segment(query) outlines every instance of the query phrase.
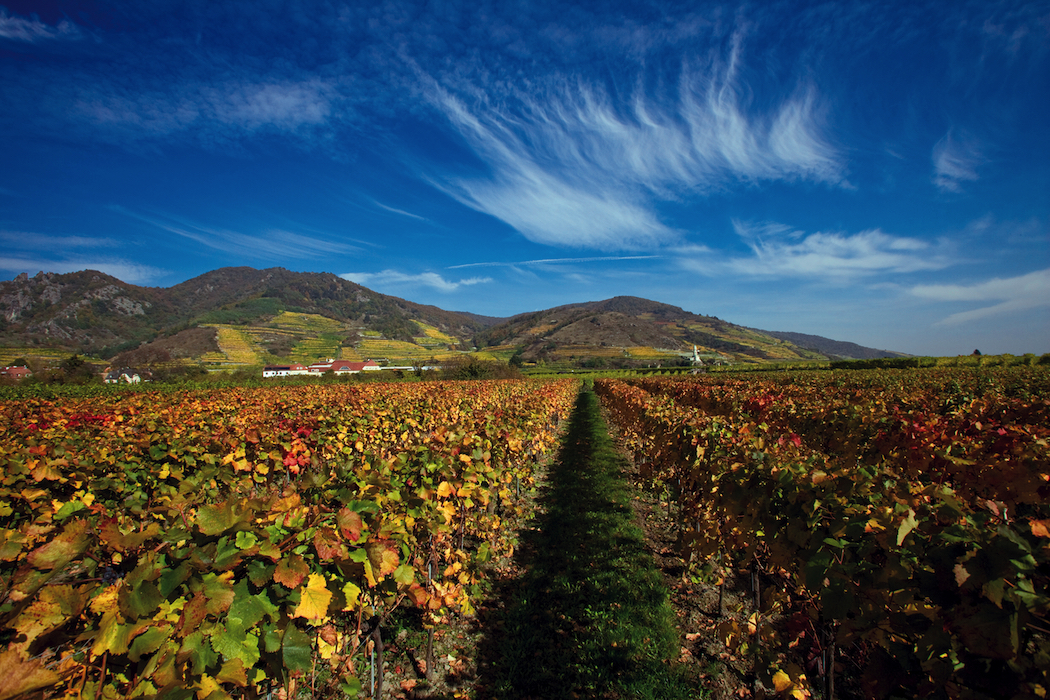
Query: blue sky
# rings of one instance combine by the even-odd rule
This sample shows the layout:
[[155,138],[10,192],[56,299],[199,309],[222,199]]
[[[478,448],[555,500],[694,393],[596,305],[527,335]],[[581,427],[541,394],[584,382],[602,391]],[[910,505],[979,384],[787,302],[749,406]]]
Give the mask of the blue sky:
[[1050,2],[777,3],[456,1],[402,2],[105,2],[0,0],[0,280],[25,272],[99,269],[133,284],[167,287],[218,267],[238,265],[332,272],[384,293],[450,309],[499,316],[620,295],[642,296],[752,327],[809,333],[915,354],[1050,352]]

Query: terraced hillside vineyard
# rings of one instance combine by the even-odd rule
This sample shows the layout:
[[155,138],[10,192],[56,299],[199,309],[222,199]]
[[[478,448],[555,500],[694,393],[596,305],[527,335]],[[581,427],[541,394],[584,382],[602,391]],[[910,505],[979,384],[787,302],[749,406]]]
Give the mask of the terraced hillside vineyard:
[[1045,697],[1050,688],[1050,446],[1050,374],[1044,366],[988,369],[887,370],[783,374],[777,377],[596,380],[596,389],[648,479],[671,492],[680,513],[680,542],[700,562],[722,565],[713,572],[749,571],[755,593],[754,607],[722,620],[717,631],[733,651],[752,657],[759,681],[779,692],[805,698],[823,685],[826,696],[847,675],[864,697]]
[[514,546],[501,520],[518,506],[517,488],[532,481],[534,464],[556,444],[556,424],[570,411],[579,388],[575,380],[345,385],[109,394],[86,398],[28,399],[0,402],[0,645],[0,698],[42,689],[56,697],[222,697],[283,687],[290,693],[298,677],[322,664],[335,685],[350,693],[361,687],[362,646],[397,606],[422,607],[429,625],[439,625],[451,611],[470,612],[480,591],[481,566],[489,559],[508,555]]

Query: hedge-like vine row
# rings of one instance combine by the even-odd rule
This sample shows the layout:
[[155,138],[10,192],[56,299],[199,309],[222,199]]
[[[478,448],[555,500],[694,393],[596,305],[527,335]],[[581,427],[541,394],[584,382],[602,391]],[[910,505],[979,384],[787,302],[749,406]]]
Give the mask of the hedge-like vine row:
[[400,604],[420,605],[433,625],[452,611],[470,612],[480,588],[481,566],[490,558],[509,554],[513,547],[500,518],[517,506],[516,485],[531,483],[535,461],[555,447],[557,422],[570,411],[579,383],[517,381],[279,387],[0,402],[0,645],[0,699],[32,692],[49,696],[219,698],[291,684],[322,662],[347,692],[358,688],[361,649],[373,627]]
[[681,513],[682,543],[697,556],[729,566],[751,567],[764,581],[757,611],[746,622],[724,620],[719,631],[734,649],[756,654],[759,675],[767,687],[804,698],[847,657],[825,654],[832,644],[848,652],[865,695],[875,697],[1042,697],[1050,688],[1050,594],[1050,478],[1047,376],[1013,382],[1005,370],[978,395],[967,394],[965,373],[956,370],[954,386],[949,372],[918,378],[882,371],[836,375],[801,374],[779,379],[596,380],[596,389],[647,476],[676,495]]

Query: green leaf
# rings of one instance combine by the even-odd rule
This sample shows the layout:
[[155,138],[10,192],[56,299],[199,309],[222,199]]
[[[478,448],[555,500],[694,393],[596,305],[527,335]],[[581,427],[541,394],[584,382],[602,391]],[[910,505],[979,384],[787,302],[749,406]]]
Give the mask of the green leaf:
[[86,508],[82,501],[76,500],[74,501],[70,501],[64,504],[52,518],[57,521],[63,520]]
[[276,566],[275,564],[265,562],[257,560],[253,560],[247,564],[247,571],[248,579],[256,586],[262,587],[272,579]]
[[346,507],[355,512],[360,513],[373,513],[380,512],[380,508],[379,505],[371,501],[364,501],[352,500],[347,502]]
[[237,533],[235,543],[236,547],[241,550],[246,550],[251,548],[257,543],[258,539],[254,533],[247,531],[242,531]]
[[293,624],[289,624],[284,633],[282,644],[282,657],[285,667],[291,671],[309,671],[312,666],[312,639]]
[[189,563],[185,561],[175,569],[167,569],[161,574],[159,582],[159,590],[162,596],[166,598],[188,579],[192,573],[192,568]]
[[275,653],[281,649],[282,641],[282,634],[275,624],[268,623],[261,626],[263,648],[268,653]]
[[999,608],[1002,608],[1002,600],[1004,593],[1005,581],[1002,577],[988,582],[983,585],[982,591],[987,598]]
[[130,619],[149,617],[160,605],[165,599],[153,582],[144,581],[131,588],[125,586],[121,588],[118,594],[118,603],[122,612]]
[[231,580],[233,575],[230,571],[222,574],[208,573],[203,575],[201,590],[207,601],[207,612],[214,614],[219,614],[228,610],[235,597]]
[[197,524],[203,534],[211,536],[224,533],[241,523],[251,519],[251,511],[243,507],[239,501],[231,499],[227,502],[214,505],[206,505],[199,508],[196,517]]
[[403,564],[398,566],[393,575],[396,582],[403,585],[408,585],[415,581],[415,571],[409,564]]
[[199,629],[185,638],[176,658],[177,663],[190,662],[192,673],[197,676],[202,675],[209,668],[216,664],[218,660],[218,654],[213,650],[209,641]]
[[161,628],[155,626],[149,628],[143,633],[135,637],[129,649],[128,658],[135,663],[139,662],[142,656],[156,651],[169,636],[170,627]]
[[268,616],[272,620],[278,616],[279,608],[271,602],[264,592],[254,595],[249,592],[247,580],[242,579],[234,588],[235,597],[228,613],[228,618],[240,619],[246,629],[256,626],[263,618]]
[[227,570],[232,569],[238,565],[243,555],[242,550],[237,547],[234,540],[225,536],[220,538],[217,544],[214,562],[214,567],[219,570]]
[[241,620],[234,618],[227,618],[226,624],[217,626],[211,635],[212,646],[225,660],[240,659],[247,668],[253,667],[260,657],[258,634],[247,630]]

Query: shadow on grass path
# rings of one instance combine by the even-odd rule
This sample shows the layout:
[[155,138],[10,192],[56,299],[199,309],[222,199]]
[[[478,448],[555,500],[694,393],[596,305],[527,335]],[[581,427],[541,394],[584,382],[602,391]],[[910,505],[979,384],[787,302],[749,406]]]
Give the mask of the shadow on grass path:
[[614,448],[593,391],[581,392],[556,464],[551,467],[548,493],[539,500],[541,510],[535,529],[523,534],[520,561],[525,573],[506,594],[499,633],[490,640],[489,659],[480,668],[482,685],[494,698],[696,698],[696,689],[684,680],[666,660],[677,653],[677,635],[663,582],[645,545],[642,531],[632,522],[631,496],[623,477],[624,461]]

